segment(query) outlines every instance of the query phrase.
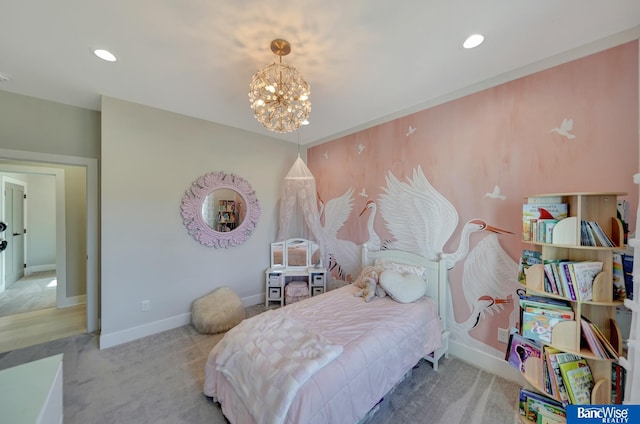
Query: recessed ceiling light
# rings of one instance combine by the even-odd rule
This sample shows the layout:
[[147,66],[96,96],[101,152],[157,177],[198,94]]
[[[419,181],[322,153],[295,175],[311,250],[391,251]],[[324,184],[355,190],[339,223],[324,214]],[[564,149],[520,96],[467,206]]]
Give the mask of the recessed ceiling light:
[[463,44],[463,47],[467,49],[471,49],[476,47],[480,45],[484,40],[484,36],[480,34],[473,34],[466,39]]
[[94,54],[105,61],[114,62],[117,60],[115,56],[110,52],[106,50],[102,49],[96,49],[95,51],[94,49]]

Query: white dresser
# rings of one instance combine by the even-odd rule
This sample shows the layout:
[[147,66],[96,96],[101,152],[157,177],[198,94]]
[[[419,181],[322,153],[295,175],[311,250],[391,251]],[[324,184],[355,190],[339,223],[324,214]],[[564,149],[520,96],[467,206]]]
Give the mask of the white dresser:
[[63,355],[60,354],[0,371],[0,419],[3,423],[38,424],[63,424]]

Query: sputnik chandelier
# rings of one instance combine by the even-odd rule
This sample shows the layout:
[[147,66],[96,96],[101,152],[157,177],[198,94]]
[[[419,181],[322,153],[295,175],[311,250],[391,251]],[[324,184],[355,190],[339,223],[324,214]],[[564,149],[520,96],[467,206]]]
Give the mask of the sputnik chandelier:
[[282,57],[290,53],[291,47],[287,40],[277,39],[271,42],[271,51],[280,57],[278,63],[274,63],[256,72],[250,84],[249,96],[252,109],[255,117],[263,126],[272,131],[282,133],[292,132],[300,127],[300,125],[307,124],[311,109],[310,94],[310,87],[299,72],[293,67],[282,63]]

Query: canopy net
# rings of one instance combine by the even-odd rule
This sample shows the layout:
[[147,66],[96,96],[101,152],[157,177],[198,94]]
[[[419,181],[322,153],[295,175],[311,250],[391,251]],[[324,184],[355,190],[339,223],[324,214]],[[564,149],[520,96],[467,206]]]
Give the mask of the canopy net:
[[299,156],[285,177],[281,195],[278,236],[276,241],[283,241],[290,238],[301,237],[316,242],[320,249],[321,257],[325,258],[325,245],[318,207],[316,186],[314,177],[302,159]]

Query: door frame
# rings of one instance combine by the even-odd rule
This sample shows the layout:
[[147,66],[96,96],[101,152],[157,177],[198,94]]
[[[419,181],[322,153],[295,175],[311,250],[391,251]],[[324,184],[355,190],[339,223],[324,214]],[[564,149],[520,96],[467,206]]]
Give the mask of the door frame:
[[[88,332],[94,332],[100,328],[99,315],[99,262],[98,253],[99,239],[98,216],[98,159],[62,155],[5,149],[0,149],[0,159],[63,165],[80,166],[86,169],[86,203],[86,246],[87,250],[86,277],[86,323]],[[60,216],[63,223],[61,228],[65,228],[64,221],[65,216],[64,201],[60,202],[56,198],[56,220]],[[60,168],[51,168],[62,172],[62,178],[56,177],[56,197],[59,190],[64,194],[64,170]],[[65,261],[63,267],[66,273],[66,231],[57,239],[65,240]],[[61,264],[57,258],[57,267]]]

